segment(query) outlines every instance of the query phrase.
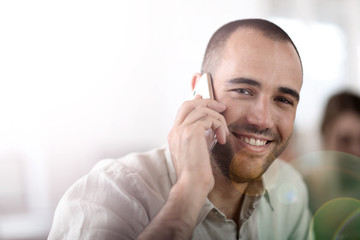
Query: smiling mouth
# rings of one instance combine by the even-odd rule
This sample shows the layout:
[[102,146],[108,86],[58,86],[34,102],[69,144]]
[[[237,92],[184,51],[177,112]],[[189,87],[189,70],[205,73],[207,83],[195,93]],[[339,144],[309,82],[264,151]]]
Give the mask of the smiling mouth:
[[261,139],[257,139],[253,137],[249,137],[241,136],[235,133],[233,133],[234,135],[242,141],[250,145],[255,146],[264,146],[269,143],[272,141]]

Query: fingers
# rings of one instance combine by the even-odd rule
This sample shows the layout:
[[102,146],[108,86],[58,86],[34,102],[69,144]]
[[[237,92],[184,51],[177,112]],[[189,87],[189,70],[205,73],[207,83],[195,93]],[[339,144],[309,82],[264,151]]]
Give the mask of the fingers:
[[195,123],[196,127],[201,128],[205,131],[206,130],[213,129],[216,133],[219,143],[225,143],[226,137],[229,133],[225,119],[222,115],[215,111],[211,109],[204,107],[200,107],[195,110],[191,112],[184,121],[182,125],[185,126],[190,125]]
[[[214,100],[204,99],[200,96],[196,96],[193,100],[185,102],[181,107],[176,118],[175,123],[168,136],[169,146],[178,178],[181,179],[181,176],[186,176],[186,178],[195,179],[199,178],[199,171],[203,173],[200,174],[212,180],[212,186],[214,180],[213,177],[209,153],[209,144],[213,139],[215,133],[216,135],[217,141],[222,144],[226,143],[226,138],[229,131],[224,117],[221,113],[226,110],[226,106],[223,104]],[[214,131],[209,135],[209,130]]]
[[198,121],[194,124],[196,128],[203,129],[204,135],[205,133],[205,131],[211,129],[215,132],[217,140],[220,144],[225,144],[226,142],[226,137],[228,134],[229,133],[226,124],[223,123],[223,121],[216,119],[210,118],[209,116]]
[[225,105],[217,101],[208,99],[202,99],[200,95],[196,95],[194,99],[194,100],[187,101],[182,104],[181,108],[180,108],[175,121],[175,125],[179,125],[183,123],[187,116],[197,108],[208,108],[213,110],[216,112],[220,113],[224,111],[225,111],[226,107]]
[[209,108],[205,107],[198,107],[197,106],[196,111],[191,111],[184,120],[182,124],[184,125],[188,125],[205,118],[208,117],[221,121],[225,126],[226,124],[224,117],[219,113]]
[[183,128],[196,129],[197,134],[201,132],[205,133],[206,130],[213,130],[217,137],[217,141],[222,144],[226,143],[226,138],[229,133],[225,119],[220,113],[226,110],[226,106],[219,102],[213,100],[207,99],[202,99],[201,96],[195,96],[194,100],[185,102],[180,109],[177,116],[175,123],[175,128],[179,127]]

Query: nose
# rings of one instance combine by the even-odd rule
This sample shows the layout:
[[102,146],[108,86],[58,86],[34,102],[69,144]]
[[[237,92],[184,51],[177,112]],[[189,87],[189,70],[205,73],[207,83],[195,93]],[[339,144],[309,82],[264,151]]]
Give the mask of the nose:
[[256,99],[249,104],[247,116],[246,118],[248,123],[252,125],[256,126],[260,129],[272,128],[274,124],[274,122],[271,110],[271,104],[270,99],[268,99],[264,96],[258,96]]

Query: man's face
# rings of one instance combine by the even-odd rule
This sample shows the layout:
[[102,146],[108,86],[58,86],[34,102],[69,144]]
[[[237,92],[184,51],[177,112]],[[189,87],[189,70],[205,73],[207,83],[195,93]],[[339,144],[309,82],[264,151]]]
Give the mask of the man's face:
[[360,158],[360,117],[357,113],[351,112],[348,112],[341,114],[337,117],[329,128],[326,133],[325,141],[326,149],[328,150],[332,150],[344,152],[352,154]]
[[298,102],[298,96],[302,83],[302,73],[300,61],[293,46],[289,42],[272,40],[255,30],[249,29],[241,29],[232,34],[225,46],[221,63],[212,75],[216,100],[225,104],[227,108],[224,114],[230,132],[225,145],[217,144],[213,151],[212,157],[217,163],[224,175],[230,177],[233,182],[246,182],[256,179],[261,176],[278,155],[284,150],[291,135]]

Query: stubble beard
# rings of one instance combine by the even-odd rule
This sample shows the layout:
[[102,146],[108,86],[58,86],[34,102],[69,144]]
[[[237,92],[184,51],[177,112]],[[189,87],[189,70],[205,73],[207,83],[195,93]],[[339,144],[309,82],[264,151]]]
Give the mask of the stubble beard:
[[[276,145],[270,153],[265,156],[259,156],[255,154],[251,154],[240,150],[236,152],[231,144],[229,137],[228,138],[226,144],[222,145],[217,143],[212,152],[210,156],[211,157],[211,161],[215,163],[216,167],[218,167],[222,174],[227,179],[232,182],[239,183],[246,183],[254,181],[260,178],[273,162],[285,149],[289,142],[291,134],[286,140],[282,142],[280,136],[274,139],[278,139],[275,142]],[[261,169],[257,166],[253,166],[245,170],[245,173],[239,165],[243,163],[255,161],[260,157],[265,159],[260,161],[262,161]],[[258,174],[251,174],[252,171],[256,172]]]

